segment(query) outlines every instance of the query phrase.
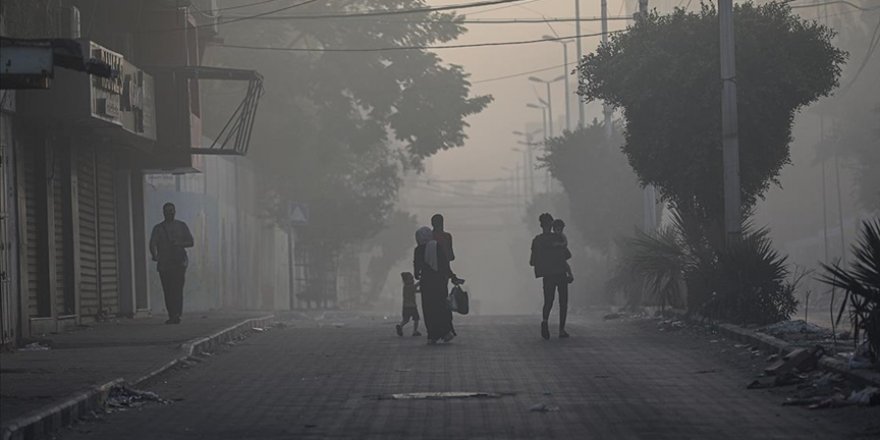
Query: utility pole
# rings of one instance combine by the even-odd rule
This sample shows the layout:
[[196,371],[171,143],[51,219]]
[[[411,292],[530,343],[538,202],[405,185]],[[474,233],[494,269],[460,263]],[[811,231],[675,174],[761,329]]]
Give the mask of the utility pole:
[[[601,0],[601,32],[602,34],[601,39],[604,46],[608,41],[608,28],[607,5],[607,0]],[[610,140],[612,133],[612,109],[608,104],[603,102],[603,110],[606,140]]]
[[[645,186],[643,193],[643,205],[644,221],[643,228],[646,233],[650,233],[654,231],[658,225],[656,189],[653,185],[649,184]],[[639,10],[636,16],[636,20],[643,20],[647,18],[648,10],[648,0],[639,0]]]
[[570,104],[569,73],[568,51],[567,46],[572,40],[559,40],[552,36],[548,35],[542,35],[543,40],[559,42],[563,48],[563,74],[558,78],[562,78],[564,82],[565,108],[565,131],[571,131],[570,120],[571,122]]
[[563,76],[565,77],[564,82],[565,106],[565,127],[566,131],[571,131],[570,122],[570,95],[568,73],[568,54],[567,46],[568,42],[562,42],[563,50],[564,69]]
[[738,131],[737,102],[735,72],[735,46],[733,22],[733,11],[732,0],[718,0],[720,30],[720,37],[722,96],[722,143],[723,165],[724,221],[726,239],[728,243],[739,241],[741,237],[741,224],[742,218]]
[[550,86],[550,82],[546,82],[547,102],[548,124],[548,138],[552,137],[554,132],[553,127],[552,99],[552,96]]
[[524,131],[513,131],[514,135],[525,137],[525,141],[518,141],[518,143],[524,146],[524,156],[526,165],[528,168],[528,174],[524,177],[528,180],[526,186],[528,189],[528,194],[533,197],[535,193],[534,180],[534,168],[533,164],[534,156],[534,147],[537,145],[534,141],[534,135],[538,133],[540,130],[529,131],[527,129]]
[[550,85],[555,82],[568,79],[566,75],[563,75],[550,80],[544,80],[540,78],[532,76],[528,78],[530,81],[545,84],[546,88],[547,97],[546,101],[539,98],[539,100],[545,107],[548,114],[547,119],[545,122],[547,131],[545,133],[545,138],[549,138],[552,137],[554,132],[553,127],[552,98]]
[[[581,32],[580,5],[579,0],[575,0],[575,14],[576,22],[575,20],[576,28],[575,32],[576,34],[576,65],[579,65],[583,52],[582,53]],[[578,127],[581,128],[585,126],[585,112],[583,100],[579,98],[578,101]]]

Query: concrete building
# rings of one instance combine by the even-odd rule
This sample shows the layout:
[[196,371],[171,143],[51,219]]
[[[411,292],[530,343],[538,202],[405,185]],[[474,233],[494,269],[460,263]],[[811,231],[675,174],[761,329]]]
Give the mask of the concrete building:
[[[26,86],[37,90],[21,90],[15,76],[4,70],[0,108],[0,210],[0,248],[2,345],[87,322],[118,316],[136,317],[157,311],[151,293],[153,265],[149,264],[146,239],[158,213],[153,206],[163,194],[143,184],[151,173],[198,173],[192,154],[243,155],[247,150],[255,105],[261,93],[261,77],[254,71],[201,67],[200,61],[206,45],[218,35],[210,14],[193,14],[194,10],[209,11],[213,2],[181,2],[130,0],[103,3],[96,9],[91,2],[72,0],[29,1],[9,0],[0,5],[0,35],[7,55],[23,48],[44,47],[53,49],[56,67]],[[235,133],[209,145],[202,144],[201,84],[205,79],[249,82],[241,113],[232,116]],[[81,51],[80,64],[109,66],[115,74],[109,77],[58,67],[61,49],[68,58],[77,48]],[[270,302],[247,297],[213,303],[204,299],[198,306],[262,307]],[[239,281],[218,294],[231,296],[250,291]],[[256,219],[251,209],[247,214],[236,213],[235,229]],[[257,233],[236,239],[247,241],[263,239]],[[228,214],[241,206],[226,207]],[[226,239],[221,231],[217,244]]]

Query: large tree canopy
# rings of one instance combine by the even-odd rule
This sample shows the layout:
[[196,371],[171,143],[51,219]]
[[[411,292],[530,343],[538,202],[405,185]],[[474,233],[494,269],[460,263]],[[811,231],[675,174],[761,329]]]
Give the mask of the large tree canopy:
[[547,140],[545,147],[546,153],[540,159],[554,177],[561,182],[569,199],[575,227],[580,231],[586,244],[606,253],[617,235],[630,234],[642,221],[642,198],[638,180],[620,150],[623,139],[619,130],[615,128],[611,139],[606,139],[605,126],[594,121],[591,125]]
[[[662,196],[687,215],[702,219],[712,230],[719,231],[723,212],[721,140],[721,86],[719,60],[719,29],[716,8],[704,4],[700,11],[689,12],[679,9],[669,16],[652,14],[621,33],[613,34],[608,43],[579,61],[579,94],[587,99],[600,99],[623,109],[626,122],[624,152],[643,184],[654,184],[661,190]],[[742,197],[745,208],[750,208],[776,180],[782,167],[788,162],[792,120],[797,109],[831,92],[836,86],[846,54],[832,45],[833,31],[816,23],[800,19],[783,3],[774,2],[759,6],[750,2],[736,5],[734,11]]]
[[[267,93],[257,116],[251,153],[269,184],[268,208],[282,224],[291,200],[311,204],[311,222],[301,237],[333,248],[371,237],[381,229],[392,212],[402,169],[421,167],[422,160],[441,150],[462,146],[465,140],[466,116],[480,112],[492,99],[488,96],[470,96],[467,75],[460,66],[448,65],[429,50],[338,52],[294,52],[220,48],[210,51],[212,63],[252,67],[264,74]],[[260,21],[246,20],[222,26],[222,36],[227,44],[256,47],[328,49],[370,49],[397,46],[421,46],[452,40],[465,31],[453,13],[419,13],[402,16],[334,19],[284,20],[271,15]],[[427,4],[422,0],[323,0],[296,8],[294,15],[422,8]]]

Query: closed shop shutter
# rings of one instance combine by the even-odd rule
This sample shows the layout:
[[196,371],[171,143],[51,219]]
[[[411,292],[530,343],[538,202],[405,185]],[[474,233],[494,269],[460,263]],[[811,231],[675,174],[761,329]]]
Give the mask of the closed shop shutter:
[[79,231],[75,232],[79,234],[80,286],[80,315],[84,317],[94,317],[100,310],[100,304],[98,284],[98,252],[97,229],[97,203],[95,179],[95,158],[94,149],[82,146],[77,152],[77,174]]
[[54,234],[53,234],[55,253],[54,257],[56,277],[55,283],[56,289],[56,310],[59,315],[68,315],[74,313],[69,294],[66,273],[69,258],[66,246],[65,228],[69,221],[65,201],[68,196],[65,194],[69,179],[66,169],[68,162],[67,156],[64,151],[59,149],[55,151],[53,158],[52,179],[52,186],[54,205]]
[[97,177],[98,231],[99,267],[98,273],[101,302],[101,308],[106,313],[114,316],[118,311],[118,299],[119,289],[118,270],[117,229],[114,176],[114,166],[113,155],[106,153],[99,153],[97,157]]
[[[0,345],[4,346],[14,343],[16,338],[19,290],[12,287],[17,285],[17,253],[13,253],[17,246],[15,235],[17,228],[14,190],[16,186],[14,182],[13,162],[14,147],[13,143],[12,118],[0,110]],[[0,101],[4,96],[0,95]]]
[[37,161],[35,149],[31,148],[24,148],[23,175],[25,194],[25,218],[26,252],[25,261],[27,272],[28,315],[34,317],[41,316],[38,297],[40,292],[42,280],[40,276],[39,259],[40,246],[39,239],[39,228],[38,221],[39,217],[38,202]]

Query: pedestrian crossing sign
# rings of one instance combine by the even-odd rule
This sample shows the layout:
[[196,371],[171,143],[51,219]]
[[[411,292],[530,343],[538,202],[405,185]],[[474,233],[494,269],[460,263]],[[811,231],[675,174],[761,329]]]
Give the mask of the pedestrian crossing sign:
[[309,212],[307,204],[297,203],[291,203],[289,211],[289,219],[293,225],[302,226],[309,224]]

